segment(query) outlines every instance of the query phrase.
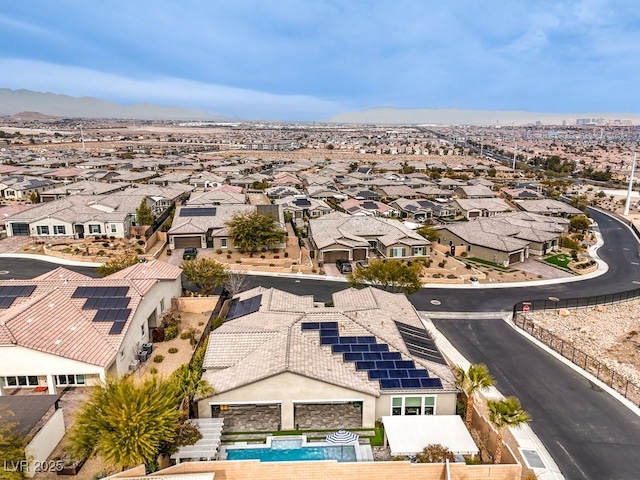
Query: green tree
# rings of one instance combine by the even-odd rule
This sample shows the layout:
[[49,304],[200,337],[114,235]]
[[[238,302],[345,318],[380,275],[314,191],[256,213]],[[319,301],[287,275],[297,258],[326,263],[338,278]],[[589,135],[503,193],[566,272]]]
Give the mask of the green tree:
[[372,286],[396,293],[400,292],[408,295],[417,292],[422,286],[419,276],[422,266],[422,262],[418,261],[414,261],[411,265],[406,264],[398,260],[386,260],[374,259],[369,262],[368,268],[358,268],[349,274],[347,278],[350,286],[357,288]]
[[129,267],[136,264],[140,261],[139,257],[135,255],[123,255],[112,259],[106,262],[97,268],[97,272],[101,277],[105,277],[119,271]]
[[228,274],[224,265],[214,260],[207,258],[201,258],[199,259],[187,260],[182,262],[181,267],[186,278],[188,280],[196,285],[200,288],[202,294],[209,295],[218,287],[224,285],[228,278]]
[[591,224],[589,218],[584,215],[576,215],[570,219],[570,227],[575,231],[580,231],[585,230],[589,228]]
[[202,377],[202,367],[197,368],[193,368],[188,364],[184,364],[172,373],[170,378],[174,382],[180,398],[180,406],[185,412],[189,413],[194,399],[196,396],[213,394],[213,389]]
[[455,459],[454,453],[449,450],[448,448],[440,444],[430,444],[425,447],[422,451],[416,455],[417,463],[444,463],[445,460],[454,461]]
[[587,204],[587,198],[584,196],[580,195],[576,195],[571,198],[571,202],[570,203],[573,207],[578,209],[582,211],[585,211],[588,205]]
[[15,432],[16,424],[13,420],[14,413],[7,409],[0,407],[0,459],[4,461],[4,465],[0,465],[0,468],[4,468],[0,477],[9,480],[16,480],[24,478],[24,473],[20,468],[26,459],[24,444],[22,437]]
[[29,199],[32,204],[36,204],[40,203],[40,196],[38,192],[32,192],[29,197]]
[[430,225],[425,224],[416,229],[416,233],[427,239],[431,242],[436,242],[440,235],[438,230]]
[[136,221],[137,225],[153,225],[154,221],[154,217],[152,212],[150,208],[147,203],[146,198],[143,198],[140,205],[136,211]]
[[273,216],[256,211],[236,215],[230,220],[226,224],[229,230],[229,235],[235,247],[243,251],[246,251],[252,254],[263,247],[281,242],[286,237],[278,222]]
[[92,454],[97,454],[107,461],[123,469],[142,464],[152,464],[158,455],[161,442],[172,442],[180,423],[181,413],[178,406],[175,384],[167,380],[161,380],[154,377],[143,382],[134,383],[131,378],[110,380],[104,385],[93,390],[88,401],[81,407],[70,433],[72,452],[77,458],[86,458]]
[[503,441],[503,432],[506,427],[518,427],[531,421],[531,416],[522,409],[520,402],[516,397],[508,397],[503,400],[490,400],[486,403],[489,410],[489,422],[496,428],[497,432],[496,446],[494,454],[494,463],[499,464],[501,460]]
[[463,391],[466,396],[465,423],[468,429],[471,427],[474,399],[475,394],[484,391],[494,384],[494,379],[490,374],[487,366],[483,364],[471,364],[467,371],[458,366],[454,369],[455,379],[455,385]]

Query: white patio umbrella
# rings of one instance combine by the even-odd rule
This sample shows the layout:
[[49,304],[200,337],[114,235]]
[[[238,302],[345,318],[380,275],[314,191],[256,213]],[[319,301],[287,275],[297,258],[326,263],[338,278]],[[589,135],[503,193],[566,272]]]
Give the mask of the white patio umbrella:
[[326,436],[327,443],[333,444],[341,446],[341,460],[344,452],[342,446],[350,444],[357,442],[359,438],[359,435],[353,432],[348,431],[341,429]]

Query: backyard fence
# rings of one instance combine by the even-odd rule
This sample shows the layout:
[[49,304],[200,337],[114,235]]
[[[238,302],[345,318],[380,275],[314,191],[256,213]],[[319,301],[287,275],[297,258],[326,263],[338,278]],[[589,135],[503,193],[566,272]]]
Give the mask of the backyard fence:
[[604,383],[614,389],[620,394],[636,405],[640,407],[640,386],[634,383],[622,374],[618,373],[611,367],[606,365],[593,356],[587,354],[561,338],[542,327],[536,325],[530,320],[526,319],[526,313],[518,313],[513,316],[514,324],[525,331],[566,358],[579,367],[591,374]]

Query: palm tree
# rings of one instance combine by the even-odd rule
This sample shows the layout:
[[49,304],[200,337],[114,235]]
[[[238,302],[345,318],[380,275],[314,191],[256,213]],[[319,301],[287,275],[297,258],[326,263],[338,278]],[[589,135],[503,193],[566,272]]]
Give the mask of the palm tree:
[[180,422],[181,413],[176,402],[177,393],[174,385],[171,381],[154,378],[135,384],[130,377],[126,379],[112,380],[94,390],[89,399],[83,406],[71,431],[70,438],[73,452],[77,458],[85,458],[94,453],[123,469],[144,463],[148,464],[155,461],[160,443],[173,440]]
[[494,383],[494,379],[489,373],[488,367],[483,364],[472,364],[466,371],[458,366],[454,372],[456,378],[455,385],[463,391],[467,398],[466,404],[465,421],[467,429],[470,429],[472,420],[473,411],[474,395],[489,388]]
[[177,391],[179,406],[189,414],[194,397],[199,396],[213,394],[213,388],[202,378],[202,373],[201,369],[190,368],[189,364],[185,364],[172,373],[171,377]]
[[520,401],[515,397],[508,397],[503,400],[490,400],[486,403],[489,409],[489,422],[496,428],[497,432],[496,446],[494,456],[494,463],[499,464],[501,460],[503,440],[503,431],[505,427],[518,427],[531,421],[531,416],[525,411],[521,407]]

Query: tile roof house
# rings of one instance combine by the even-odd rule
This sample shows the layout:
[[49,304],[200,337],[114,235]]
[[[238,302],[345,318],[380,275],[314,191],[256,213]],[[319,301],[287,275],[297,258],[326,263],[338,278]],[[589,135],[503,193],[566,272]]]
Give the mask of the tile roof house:
[[0,394],[9,394],[19,388],[48,390],[51,395],[68,386],[93,385],[110,375],[121,376],[137,366],[142,345],[149,342],[151,328],[157,327],[162,312],[170,307],[172,298],[181,295],[181,269],[157,260],[136,265],[104,278],[91,278],[65,269],[61,267],[31,280],[0,280]]
[[297,226],[302,227],[310,218],[314,218],[331,213],[333,209],[321,199],[311,198],[304,195],[296,195],[274,200],[274,203],[281,206],[284,213],[289,212],[292,216],[293,220]]
[[439,229],[438,249],[449,252],[456,256],[465,252],[467,256],[477,258],[506,266],[523,261],[531,255],[543,255],[559,249],[559,237],[565,234],[568,230],[568,221],[564,219],[552,218],[521,212],[503,214],[490,218],[479,218],[470,222],[461,222],[448,224]]
[[340,207],[346,212],[352,215],[356,215],[390,217],[399,216],[399,213],[396,209],[389,205],[384,203],[372,200],[361,200],[353,198],[350,198],[340,203]]
[[334,262],[339,259],[360,260],[376,257],[410,258],[420,256],[428,256],[430,251],[430,242],[400,222],[377,217],[353,216],[339,212],[332,213],[309,221],[309,238],[319,262]]
[[[344,290],[333,294],[333,308],[315,303],[312,296],[299,296],[271,288],[258,287],[238,295],[231,301],[224,324],[210,334],[204,365],[203,377],[216,393],[198,400],[199,417],[225,417],[225,427],[229,415],[236,417],[263,411],[272,418],[273,429],[312,428],[309,410],[332,412],[336,410],[349,412],[348,418],[340,417],[333,421],[352,423],[341,427],[373,427],[377,418],[383,415],[437,415],[454,413],[456,393],[453,375],[426,331],[419,316],[405,296],[372,288]],[[414,409],[403,409],[408,397],[420,399]]]
[[29,200],[31,195],[35,193],[39,194],[47,190],[60,185],[60,182],[43,178],[31,176],[11,174],[0,178],[0,193],[5,199],[20,200]]
[[531,213],[535,213],[541,215],[567,217],[583,214],[584,212],[566,203],[556,200],[544,198],[545,199],[534,200],[517,200],[513,202],[519,209]]
[[490,217],[500,213],[508,212],[514,209],[502,199],[493,197],[495,198],[460,199],[455,199],[450,202],[450,206],[461,212],[461,215],[470,220],[480,217]]

